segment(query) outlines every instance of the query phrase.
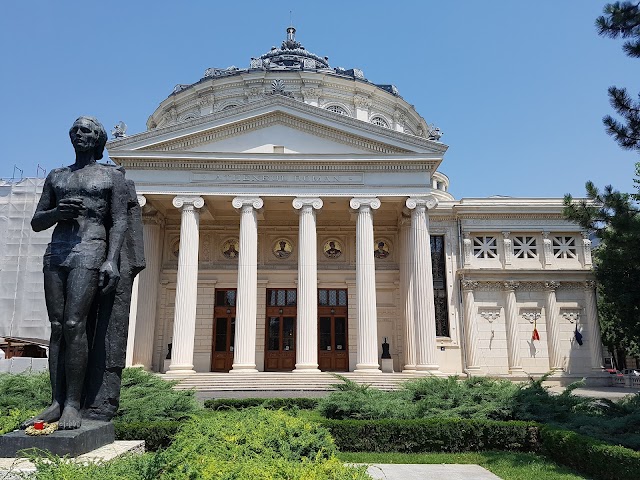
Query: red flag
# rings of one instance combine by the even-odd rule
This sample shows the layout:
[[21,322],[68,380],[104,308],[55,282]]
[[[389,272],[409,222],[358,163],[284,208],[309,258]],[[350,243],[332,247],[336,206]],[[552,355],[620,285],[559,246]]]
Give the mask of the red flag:
[[534,320],[534,328],[532,334],[532,341],[538,340],[539,342],[540,338],[540,337],[536,327],[536,323]]

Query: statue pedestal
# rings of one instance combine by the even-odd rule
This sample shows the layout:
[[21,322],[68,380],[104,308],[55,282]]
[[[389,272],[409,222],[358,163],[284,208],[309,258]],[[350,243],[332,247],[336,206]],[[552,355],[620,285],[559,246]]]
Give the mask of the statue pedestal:
[[54,455],[75,457],[116,441],[113,423],[109,422],[87,420],[83,419],[81,428],[73,430],[58,430],[49,435],[35,436],[28,436],[24,430],[13,431],[0,437],[0,458],[17,457],[20,450],[35,448],[49,452]]
[[381,369],[383,373],[394,373],[393,362],[394,361],[390,358],[382,358],[381,361]]

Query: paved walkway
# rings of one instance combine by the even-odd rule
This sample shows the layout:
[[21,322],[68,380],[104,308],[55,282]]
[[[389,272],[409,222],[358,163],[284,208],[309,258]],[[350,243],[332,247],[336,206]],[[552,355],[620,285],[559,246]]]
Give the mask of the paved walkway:
[[374,479],[385,480],[424,480],[433,479],[462,480],[500,480],[500,478],[482,467],[478,465],[458,464],[371,464],[366,472]]

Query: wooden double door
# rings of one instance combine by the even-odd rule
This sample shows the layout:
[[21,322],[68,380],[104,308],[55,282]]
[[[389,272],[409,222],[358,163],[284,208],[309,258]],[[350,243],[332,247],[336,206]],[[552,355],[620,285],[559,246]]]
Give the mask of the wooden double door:
[[228,372],[232,368],[234,351],[235,330],[236,318],[236,289],[229,289],[227,290],[216,290],[216,301],[214,310],[213,333],[213,344],[211,360],[211,371],[218,372]]
[[267,289],[265,362],[265,371],[290,371],[295,368],[296,356],[296,329],[297,307],[297,289]]
[[349,363],[347,344],[347,307],[333,306],[335,307],[318,307],[318,334],[319,346],[318,357],[319,369],[323,371],[348,371]]

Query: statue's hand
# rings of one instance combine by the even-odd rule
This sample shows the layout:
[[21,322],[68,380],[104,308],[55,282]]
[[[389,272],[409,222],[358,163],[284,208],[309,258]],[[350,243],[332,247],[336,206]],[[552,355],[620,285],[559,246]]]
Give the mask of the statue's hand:
[[58,216],[61,220],[68,220],[76,218],[80,215],[84,207],[82,199],[78,198],[64,198],[59,201],[56,211]]
[[111,292],[115,289],[120,278],[120,274],[115,262],[108,260],[103,263],[100,269],[100,273],[99,284],[102,288],[102,294],[107,294]]

